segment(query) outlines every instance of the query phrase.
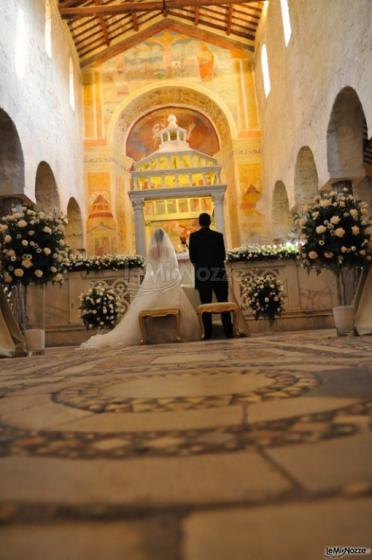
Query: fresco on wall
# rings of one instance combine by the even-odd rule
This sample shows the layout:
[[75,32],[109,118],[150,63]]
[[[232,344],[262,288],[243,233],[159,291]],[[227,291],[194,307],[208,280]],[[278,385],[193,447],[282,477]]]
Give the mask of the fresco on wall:
[[234,85],[240,81],[235,76],[239,72],[234,65],[234,51],[188,37],[173,31],[165,30],[126,51],[107,61],[96,69],[101,74],[102,93],[104,100],[104,111],[103,115],[106,126],[114,110],[118,101],[135,90],[151,82],[167,79],[174,79],[181,80],[185,85],[194,83],[204,85],[223,97],[233,113],[237,113],[238,94]]
[[168,125],[167,120],[170,114],[174,114],[177,118],[177,123],[188,131],[187,139],[192,148],[213,156],[219,149],[219,145],[217,135],[213,126],[207,118],[199,112],[189,109],[174,107],[166,107],[150,112],[135,123],[128,137],[126,149],[126,154],[130,157],[137,161],[158,149],[160,142],[160,130]]
[[121,88],[123,93],[129,91],[123,87],[124,82],[133,82],[177,78],[192,78],[204,81],[211,81],[215,78],[231,74],[232,70],[230,51],[226,49],[184,36],[176,32],[166,30],[137,45],[113,59],[105,63],[105,74],[104,83],[106,87],[111,87],[114,83],[117,90]]
[[115,253],[117,249],[117,241],[116,222],[113,215],[111,205],[111,193],[110,174],[103,172],[87,173],[88,197],[88,210],[87,229],[88,251],[89,255],[101,256],[110,253]]
[[242,217],[241,222],[241,239],[245,242],[249,241],[252,242],[259,241],[264,231],[265,226],[264,221],[264,216],[256,207],[261,197],[262,188],[261,171],[261,166],[258,164],[239,165],[240,202],[240,209]]

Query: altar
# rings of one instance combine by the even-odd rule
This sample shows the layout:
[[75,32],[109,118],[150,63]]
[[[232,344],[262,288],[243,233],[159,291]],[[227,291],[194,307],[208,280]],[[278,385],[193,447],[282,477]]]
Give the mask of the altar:
[[181,275],[181,284],[185,293],[196,311],[198,306],[200,302],[198,291],[194,287],[194,268],[189,258],[188,252],[177,253],[177,258]]
[[191,148],[187,140],[187,131],[178,125],[175,115],[169,115],[168,126],[160,131],[160,146],[156,151],[135,163],[134,169],[131,173],[132,183],[129,195],[134,210],[136,243],[137,254],[145,254],[148,241],[155,229],[161,227],[166,231],[177,253],[183,253],[190,234],[198,228],[198,216],[204,211],[212,216],[212,226],[224,233],[224,215],[223,204],[226,187],[221,181],[221,168],[214,157]]

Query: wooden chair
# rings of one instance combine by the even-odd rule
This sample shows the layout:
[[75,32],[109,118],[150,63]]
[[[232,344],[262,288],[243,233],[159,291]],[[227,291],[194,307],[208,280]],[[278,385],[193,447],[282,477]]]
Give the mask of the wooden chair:
[[234,336],[239,336],[238,319],[239,306],[233,302],[212,302],[214,303],[202,304],[198,306],[198,315],[201,335],[201,339],[204,339],[205,336],[204,325],[202,318],[203,313],[220,314],[224,312],[229,312],[233,313],[233,330]]
[[180,330],[180,324],[181,312],[179,308],[155,308],[153,309],[148,309],[142,310],[139,314],[139,322],[141,334],[141,344],[145,344],[145,318],[147,317],[156,318],[170,316],[174,316],[176,320],[176,341],[179,342],[181,341]]

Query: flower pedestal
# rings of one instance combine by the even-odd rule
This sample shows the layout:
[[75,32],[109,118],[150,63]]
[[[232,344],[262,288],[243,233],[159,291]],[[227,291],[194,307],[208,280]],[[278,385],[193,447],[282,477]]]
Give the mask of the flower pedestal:
[[354,328],[354,307],[350,305],[345,305],[341,306],[333,307],[333,313],[336,330],[338,336],[344,336],[348,335],[353,334]]
[[31,284],[26,287],[25,306],[26,314],[24,331],[28,352],[32,353],[43,354],[45,350],[45,285]]

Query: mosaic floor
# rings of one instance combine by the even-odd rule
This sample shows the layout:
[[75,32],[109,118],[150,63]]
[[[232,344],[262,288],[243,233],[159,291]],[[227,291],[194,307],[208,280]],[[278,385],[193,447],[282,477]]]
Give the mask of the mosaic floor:
[[323,556],[326,545],[372,546],[372,337],[336,338],[332,330],[291,334],[286,333],[241,339],[139,347],[104,351],[81,351],[73,349],[49,349],[45,356],[0,361],[0,560],[278,560],[314,560]]

